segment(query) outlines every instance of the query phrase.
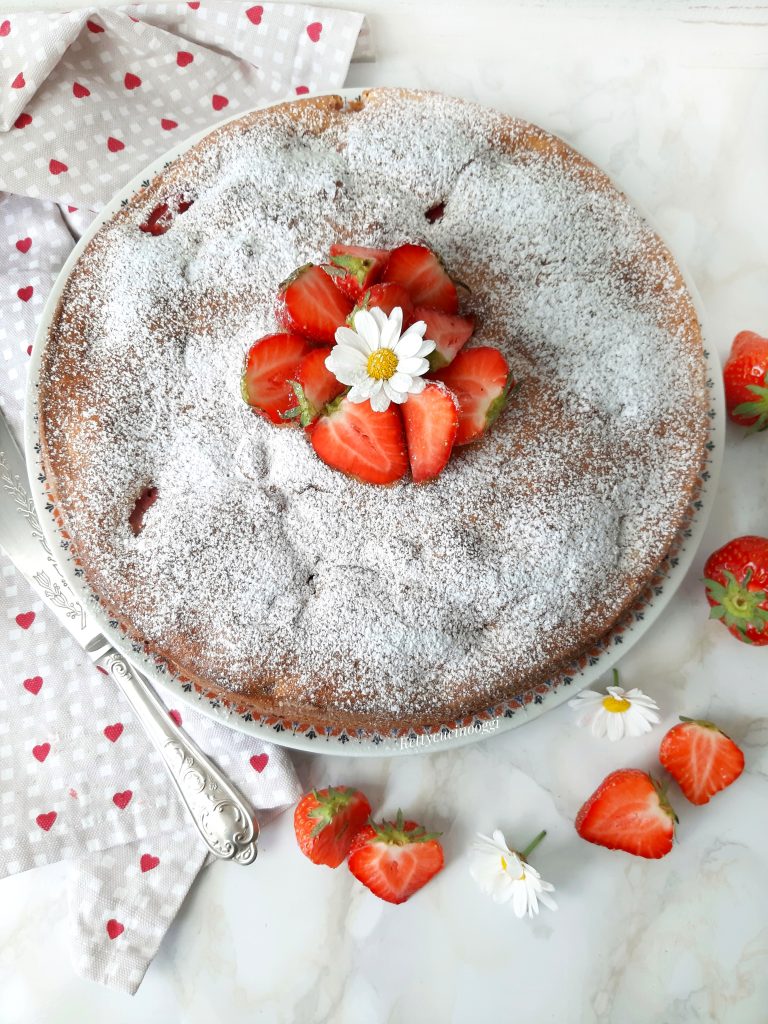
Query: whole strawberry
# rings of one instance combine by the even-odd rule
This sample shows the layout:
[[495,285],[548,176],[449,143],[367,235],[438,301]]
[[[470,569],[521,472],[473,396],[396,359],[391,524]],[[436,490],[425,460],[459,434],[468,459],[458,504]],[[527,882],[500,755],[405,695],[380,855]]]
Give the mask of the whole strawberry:
[[744,536],[735,539],[713,553],[706,562],[704,569],[707,600],[712,607],[710,617],[721,621],[735,637],[743,642],[759,645],[768,645],[768,538],[756,536]]
[[355,836],[369,818],[371,807],[365,795],[360,791],[344,786],[311,791],[303,796],[296,808],[294,818],[294,827],[299,847],[306,856],[316,864],[322,864],[334,868],[339,866],[345,859]]
[[712,722],[681,717],[680,723],[669,730],[664,737],[660,746],[659,759],[664,768],[672,775],[689,801],[697,805],[707,804],[713,795],[731,785],[743,772],[745,761],[743,753],[733,740],[724,733]]
[[386,821],[366,825],[356,836],[349,854],[348,867],[357,879],[380,899],[396,904],[403,903],[444,867],[443,849],[438,841],[439,833],[427,833],[423,827],[410,820],[404,821],[402,811],[398,811],[396,822]]
[[750,433],[768,429],[768,339],[750,331],[743,331],[736,336],[733,343],[731,353],[724,367],[724,378],[726,402],[729,417],[738,424],[749,428]]

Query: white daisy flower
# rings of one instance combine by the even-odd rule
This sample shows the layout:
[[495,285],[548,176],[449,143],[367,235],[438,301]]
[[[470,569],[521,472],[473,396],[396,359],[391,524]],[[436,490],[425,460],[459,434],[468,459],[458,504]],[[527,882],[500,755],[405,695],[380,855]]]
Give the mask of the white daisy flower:
[[660,720],[658,712],[659,708],[656,702],[637,688],[626,691],[619,685],[619,672],[613,669],[614,685],[607,687],[607,693],[600,693],[590,690],[584,690],[574,699],[569,702],[569,706],[580,711],[576,725],[590,728],[593,735],[599,738],[607,737],[610,741],[618,741],[625,736],[637,737],[650,731]]
[[412,324],[402,333],[403,314],[401,307],[395,307],[388,317],[380,308],[374,307],[369,310],[361,309],[353,317],[354,330],[346,326],[339,327],[335,334],[336,344],[324,363],[341,384],[352,385],[347,397],[354,404],[370,400],[373,411],[382,412],[388,409],[391,401],[402,405],[410,394],[418,394],[426,387],[422,375],[430,368],[426,357],[435,349],[435,342],[423,339],[427,326],[422,320]]
[[470,866],[470,872],[482,891],[498,903],[510,903],[516,917],[533,916],[539,913],[539,903],[553,910],[557,910],[557,903],[549,894],[554,892],[554,885],[542,880],[540,875],[525,859],[546,835],[542,831],[521,854],[509,848],[502,832],[498,829],[489,837],[478,833],[473,848],[473,856]]

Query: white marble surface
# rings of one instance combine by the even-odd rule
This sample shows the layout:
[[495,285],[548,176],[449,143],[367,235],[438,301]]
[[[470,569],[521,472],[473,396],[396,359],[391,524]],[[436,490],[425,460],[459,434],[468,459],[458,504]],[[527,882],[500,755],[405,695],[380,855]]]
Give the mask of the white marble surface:
[[[378,811],[393,813],[400,805],[444,833],[447,870],[411,902],[399,908],[380,903],[357,885],[347,871],[314,868],[295,849],[289,814],[265,831],[260,859],[250,870],[217,863],[202,876],[135,998],[119,995],[73,977],[69,966],[61,866],[6,880],[0,894],[0,1024],[259,1021],[270,1022],[470,1022],[513,1018],[521,1024],[759,1024],[768,1018],[768,651],[741,646],[708,617],[699,579],[705,554],[735,534],[768,531],[768,436],[745,439],[731,432],[719,497],[700,556],[667,614],[620,663],[626,681],[650,691],[663,706],[667,728],[680,712],[715,718],[744,746],[748,769],[732,790],[696,810],[672,789],[680,819],[678,845],[664,861],[646,862],[590,846],[576,836],[571,822],[581,802],[607,772],[624,764],[653,769],[662,730],[620,746],[598,743],[574,727],[571,710],[560,707],[518,731],[457,751],[387,761],[301,756],[296,759],[308,783],[345,782],[363,786]],[[603,167],[646,208],[695,279],[706,303],[711,344],[724,354],[737,329],[768,331],[768,9],[759,5],[601,3],[412,3],[366,0],[380,59],[352,70],[350,84],[410,84],[449,91],[521,115],[561,134]],[[557,885],[561,911],[522,923],[480,895],[467,873],[466,849],[473,831],[499,825],[521,846],[541,827],[550,831],[535,863]]]

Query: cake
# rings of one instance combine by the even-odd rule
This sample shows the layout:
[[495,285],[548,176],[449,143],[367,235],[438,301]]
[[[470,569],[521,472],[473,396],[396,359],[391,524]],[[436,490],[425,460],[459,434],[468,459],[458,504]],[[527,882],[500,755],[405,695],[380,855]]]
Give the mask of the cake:
[[[705,364],[695,308],[667,247],[603,173],[559,139],[523,121],[442,94],[374,88],[351,104],[335,96],[301,99],[247,114],[210,133],[139,190],[91,239],[67,280],[46,341],[40,376],[40,431],[47,486],[87,582],[130,637],[195,685],[251,711],[324,726],[369,730],[445,723],[496,705],[549,678],[605,635],[642,593],[685,521],[707,442]],[[244,355],[255,338],[276,331],[274,300],[279,285],[297,265],[322,262],[334,241],[386,249],[420,241],[439,253],[451,276],[467,285],[461,304],[476,317],[475,343],[502,350],[518,386],[491,432],[456,451],[438,479],[417,486],[408,478],[385,488],[366,485],[335,472],[316,458],[301,428],[270,424],[243,404],[239,387]],[[174,201],[186,209],[161,236],[139,230],[159,204]],[[137,533],[129,525],[139,498],[157,493]]]

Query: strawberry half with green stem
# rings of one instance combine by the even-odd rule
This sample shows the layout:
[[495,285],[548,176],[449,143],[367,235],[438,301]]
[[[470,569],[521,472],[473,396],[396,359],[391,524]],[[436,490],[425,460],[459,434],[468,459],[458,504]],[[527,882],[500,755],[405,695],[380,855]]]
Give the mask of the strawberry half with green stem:
[[371,812],[371,807],[363,792],[344,786],[311,791],[303,796],[297,805],[294,816],[294,827],[298,844],[302,852],[314,863],[336,868],[345,860],[356,835],[365,824]]
[[326,406],[323,413],[310,428],[310,439],[316,453],[327,465],[363,482],[382,485],[391,483],[402,478],[408,470],[408,457],[402,419],[399,408],[393,403],[385,412],[373,412],[369,401],[353,404],[345,395]]
[[401,409],[404,423],[409,460],[414,483],[420,483],[436,478],[448,463],[457,435],[459,424],[459,407],[457,399],[445,385],[436,381],[428,381],[424,389],[419,394],[410,394]]
[[711,607],[710,617],[721,621],[738,640],[757,645],[768,645],[768,538],[750,535],[734,539],[713,553],[705,563],[704,570],[707,599]]
[[403,315],[403,328],[409,326],[413,320],[413,304],[406,289],[397,284],[382,282],[368,289],[354,308],[347,320],[347,325],[353,327],[354,314],[361,309],[368,309],[374,307],[380,308],[388,317],[396,306],[401,308]]
[[306,264],[298,269],[280,285],[275,313],[278,321],[287,331],[303,335],[318,343],[334,344],[336,328],[344,324],[352,308],[352,301],[338,289],[329,275],[321,266]]
[[436,371],[450,364],[472,335],[475,328],[474,317],[447,313],[437,310],[419,306],[414,308],[411,319],[415,322],[423,321],[426,325],[425,339],[434,341],[436,346],[429,358],[431,370]]
[[383,821],[366,825],[356,835],[349,854],[348,865],[353,875],[377,897],[390,903],[401,904],[421,888],[444,867],[444,853],[438,840],[440,833],[427,833],[423,827],[411,820],[405,821],[402,811],[398,811],[396,822]]
[[391,251],[384,277],[386,282],[399,284],[407,290],[414,305],[440,310],[449,314],[456,314],[458,310],[458,297],[455,285],[437,255],[425,246],[406,244]]
[[459,403],[459,426],[455,443],[461,445],[477,440],[499,416],[505,405],[512,383],[508,364],[502,353],[489,345],[461,350],[447,367],[431,375],[432,379],[443,382],[456,396]]
[[261,412],[275,424],[285,424],[283,416],[295,403],[295,396],[290,381],[295,378],[299,363],[312,349],[311,343],[304,337],[295,334],[282,333],[262,337],[251,347],[246,357],[244,370],[241,381],[242,396],[251,407]]
[[747,428],[749,433],[768,430],[768,339],[750,331],[742,331],[734,339],[730,355],[724,367],[724,379],[726,402],[729,417],[736,423]]
[[647,773],[636,769],[621,769],[609,774],[579,811],[575,821],[576,830],[581,837],[590,842],[614,850],[620,850],[643,858],[658,859],[669,853],[673,845],[675,824],[678,819],[668,800],[662,787]]
[[681,716],[679,725],[672,727],[665,735],[660,745],[659,760],[663,766],[677,782],[686,798],[693,804],[700,805],[708,803],[713,795],[731,785],[743,772],[745,761],[743,753],[735,742],[710,721],[692,719]]
[[337,269],[338,273],[329,272],[335,284],[341,291],[355,302],[359,301],[365,292],[381,278],[389,258],[389,251],[334,243],[330,248],[330,266]]
[[285,420],[298,418],[302,426],[306,428],[315,420],[325,406],[347,389],[326,367],[325,361],[332,351],[330,347],[313,348],[300,362],[296,370],[295,380],[288,381],[294,392],[296,404],[281,416]]

